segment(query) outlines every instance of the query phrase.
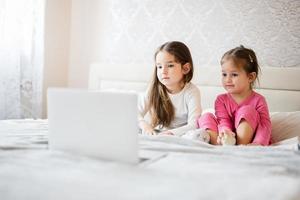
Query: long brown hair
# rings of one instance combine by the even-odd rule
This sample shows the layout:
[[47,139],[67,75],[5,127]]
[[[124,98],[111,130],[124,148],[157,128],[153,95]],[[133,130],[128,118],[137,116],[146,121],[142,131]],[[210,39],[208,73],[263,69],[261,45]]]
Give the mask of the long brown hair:
[[260,69],[255,52],[252,49],[246,48],[242,45],[239,46],[228,51],[222,56],[220,64],[223,65],[224,63],[225,62],[231,59],[232,59],[232,61],[238,65],[238,64],[242,64],[241,65],[248,75],[249,74],[253,72],[257,73],[256,74],[256,77],[254,81],[251,84],[251,89],[254,85],[256,80],[257,80],[259,84],[258,74],[260,70]]
[[[168,94],[167,89],[159,80],[157,76],[157,69],[155,65],[155,69],[153,75],[152,82],[149,93],[149,110],[151,114],[152,122],[151,126],[155,127],[158,125],[162,127],[168,127],[171,123],[174,118],[175,114],[174,107],[170,99]],[[184,64],[189,63],[190,65],[190,69],[188,73],[184,75],[183,80],[185,84],[191,81],[193,74],[193,63],[191,54],[188,47],[184,43],[177,41],[171,41],[165,43],[158,48],[154,56],[154,60],[156,60],[156,57],[159,52],[163,51],[167,52],[175,57],[175,62],[179,63],[183,66]]]

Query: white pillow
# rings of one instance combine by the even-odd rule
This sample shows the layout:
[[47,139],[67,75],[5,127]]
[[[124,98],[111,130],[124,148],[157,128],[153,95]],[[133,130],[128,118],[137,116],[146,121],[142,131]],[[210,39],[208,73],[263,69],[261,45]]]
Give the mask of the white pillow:
[[272,143],[274,143],[287,139],[298,136],[300,136],[300,111],[296,111],[294,112],[278,112],[270,113],[271,120],[272,124]]

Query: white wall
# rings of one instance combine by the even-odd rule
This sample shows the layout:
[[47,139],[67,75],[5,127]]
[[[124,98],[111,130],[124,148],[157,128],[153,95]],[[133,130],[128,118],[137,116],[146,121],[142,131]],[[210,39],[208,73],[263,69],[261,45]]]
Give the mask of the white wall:
[[115,64],[123,63],[128,64],[147,64],[152,65],[154,51],[162,43],[171,40],[180,40],[186,43],[191,49],[196,67],[218,66],[221,55],[226,51],[241,44],[254,49],[262,66],[280,67],[293,66],[300,66],[300,1],[288,0],[259,0],[255,1],[247,0],[232,1],[226,0],[173,0],[151,1],[121,0],[72,0],[72,17],[70,62],[68,83],[70,87],[87,87],[89,65],[93,62],[103,62]]
[[45,36],[44,67],[43,97],[43,117],[45,118],[47,113],[46,108],[47,101],[46,100],[46,93],[48,87],[66,87],[68,78],[69,55],[70,37],[70,32],[71,0],[48,0],[46,4],[45,17]]
[[69,87],[87,87],[88,82],[88,78],[89,68],[90,63],[99,61],[101,46],[102,31],[105,23],[106,23],[105,17],[107,10],[105,1],[97,0],[72,0],[71,30],[70,56],[69,63],[68,83]]

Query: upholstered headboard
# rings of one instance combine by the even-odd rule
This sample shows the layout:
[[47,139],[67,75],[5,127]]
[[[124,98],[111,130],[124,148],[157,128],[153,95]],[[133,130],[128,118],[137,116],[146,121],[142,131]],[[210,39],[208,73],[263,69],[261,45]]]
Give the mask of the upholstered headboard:
[[[278,68],[262,67],[259,85],[256,90],[260,93],[265,96],[268,103],[270,111],[276,112],[287,111],[300,111],[300,67],[286,68]],[[140,92],[145,91],[146,88],[151,79],[153,72],[153,66],[150,64],[149,66],[132,64],[128,65],[116,65],[101,63],[95,63],[90,66],[89,89],[95,90],[106,89],[111,89],[134,90]],[[201,96],[201,101],[203,109],[209,108],[213,108],[215,98],[219,94],[225,92],[221,85],[220,77],[221,75],[219,66],[211,66],[213,67],[200,68],[195,67],[194,77],[192,81],[194,83],[200,88]]]

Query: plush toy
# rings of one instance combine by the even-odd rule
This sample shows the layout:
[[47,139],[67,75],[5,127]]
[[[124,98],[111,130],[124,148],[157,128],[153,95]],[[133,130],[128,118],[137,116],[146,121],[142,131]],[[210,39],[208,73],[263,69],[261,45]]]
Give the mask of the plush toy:
[[221,139],[221,144],[224,146],[228,146],[237,144],[236,143],[236,139],[234,135],[230,134],[224,134],[222,138]]
[[195,130],[191,130],[187,132],[187,133],[182,136],[184,138],[194,140],[198,140],[204,142],[209,143],[210,139],[210,136],[208,132],[203,129],[193,129]]

